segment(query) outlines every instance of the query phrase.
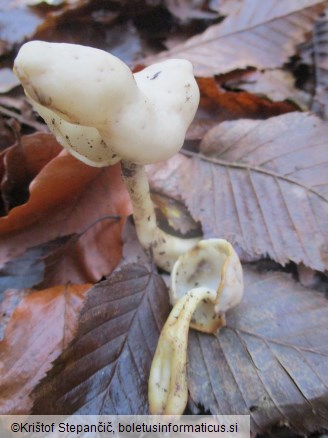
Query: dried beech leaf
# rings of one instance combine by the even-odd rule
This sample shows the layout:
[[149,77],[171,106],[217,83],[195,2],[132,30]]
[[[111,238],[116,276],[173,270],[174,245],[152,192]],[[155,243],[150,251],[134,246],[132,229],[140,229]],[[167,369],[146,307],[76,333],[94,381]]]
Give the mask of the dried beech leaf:
[[238,14],[231,15],[221,23],[210,27],[202,34],[191,38],[187,42],[157,56],[145,59],[147,64],[161,59],[172,58],[187,58],[194,64],[196,76],[208,76],[225,73],[235,69],[241,69],[250,66],[261,68],[276,68],[284,64],[295,51],[297,45],[304,41],[307,32],[312,30],[313,22],[327,4],[327,0],[287,0],[280,2],[273,0],[245,0]]
[[216,414],[251,414],[251,428],[254,433],[268,431],[274,426],[280,424],[288,425],[302,434],[328,427],[328,301],[321,293],[308,289],[294,282],[289,275],[282,273],[259,273],[248,268],[244,269],[245,295],[241,304],[227,314],[227,325],[215,336],[205,335],[191,331],[189,341],[188,377],[191,401]]
[[291,260],[297,263],[303,262],[306,266],[322,271],[328,268],[328,155],[327,142],[328,126],[315,116],[308,113],[291,113],[263,121],[243,120],[222,123],[208,132],[201,143],[202,159],[196,158],[185,163],[179,170],[181,192],[194,219],[201,222],[206,237],[220,236],[240,245],[243,250],[252,255],[268,255],[283,265]]
[[38,246],[27,249],[23,254],[5,263],[0,269],[0,302],[2,297],[3,292],[9,289],[17,289],[30,288],[37,285],[43,281],[46,267],[45,259],[64,244],[69,239],[69,235]]
[[[87,233],[78,242],[78,246],[72,253],[72,263],[66,263],[62,270],[71,271],[70,265],[75,266],[73,275],[67,274],[56,278],[56,282],[64,282],[69,277],[70,281],[83,282],[93,282],[112,271],[120,259],[122,247],[121,238],[121,229],[126,217],[130,212],[130,201],[125,187],[121,179],[119,165],[101,169],[93,168],[82,163],[66,153],[62,152],[45,166],[31,183],[30,188],[30,196],[27,203],[12,209],[6,217],[0,219],[0,255],[2,265],[7,261],[22,254],[29,248],[37,246],[63,236],[79,234],[88,229]],[[101,218],[121,216],[121,220],[100,220]]]
[[219,122],[241,118],[258,119],[263,119],[293,111],[297,109],[296,105],[289,102],[272,102],[265,97],[241,91],[227,91],[220,87],[215,78],[198,78],[197,80],[201,94],[200,105],[195,118],[187,134],[187,139],[192,140],[200,140],[207,131],[207,130],[218,124]]
[[71,285],[65,286],[59,286],[49,289],[31,293],[22,300],[16,309],[5,331],[5,338],[0,344],[0,414],[9,414],[28,413],[31,407],[30,393],[49,368],[51,363],[62,351],[72,339],[74,334],[78,315],[83,303],[86,292],[91,285]]
[[295,87],[295,77],[288,70],[274,69],[273,70],[261,71],[243,72],[242,76],[237,80],[233,80],[225,82],[225,85],[229,87],[236,88],[260,95],[266,96],[268,98],[273,101],[283,101],[288,99],[294,102],[301,107],[307,108],[309,103],[309,96],[304,92]]
[[160,276],[149,271],[145,265],[129,264],[106,280],[98,284],[89,292],[87,301],[81,312],[77,335],[71,344],[56,361],[51,371],[36,389],[33,413],[40,414],[148,414],[147,385],[151,361],[155,350],[160,330],[168,314],[169,307],[167,290]]
[[72,282],[78,283],[79,282],[90,281],[94,282],[109,274],[116,266],[120,259],[122,247],[121,237],[117,232],[121,228],[119,218],[109,216],[105,216],[89,226],[79,234],[75,234],[62,238],[63,244],[54,248],[54,250],[46,255],[43,260],[45,268],[43,281],[38,286],[43,288],[58,284],[64,284]]
[[159,193],[164,195],[169,196],[180,201],[182,200],[179,184],[180,176],[180,167],[184,165],[188,160],[181,154],[177,154],[171,159],[166,161],[162,161],[151,165],[146,166],[147,174],[151,188],[151,192],[155,193]]
[[19,205],[27,201],[29,194],[28,189],[31,182],[46,164],[58,155],[62,151],[62,147],[58,144],[54,137],[44,133],[38,132],[34,134],[24,136],[12,146],[8,148],[1,154],[0,158],[2,162],[3,170],[1,180],[1,184],[2,198],[5,204],[7,213],[14,207]]

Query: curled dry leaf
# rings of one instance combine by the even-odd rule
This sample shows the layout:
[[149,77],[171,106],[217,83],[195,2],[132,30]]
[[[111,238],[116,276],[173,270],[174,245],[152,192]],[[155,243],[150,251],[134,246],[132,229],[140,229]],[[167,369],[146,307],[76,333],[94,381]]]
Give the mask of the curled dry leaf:
[[209,76],[225,73],[235,69],[241,69],[251,66],[262,68],[274,68],[279,67],[285,63],[291,55],[295,53],[296,46],[305,40],[307,32],[311,31],[314,21],[328,3],[324,0],[287,0],[280,2],[273,0],[245,0],[238,14],[231,15],[221,23],[210,27],[205,32],[190,39],[186,42],[156,56],[145,60],[146,63],[151,63],[157,60],[169,58],[185,58],[191,61],[195,67],[196,76]]
[[151,362],[156,346],[160,331],[168,314],[169,307],[167,289],[159,275],[148,271],[146,265],[128,264],[106,280],[95,286],[88,294],[88,299],[81,313],[77,334],[73,342],[55,362],[53,368],[37,388],[34,395],[35,401],[32,413],[37,414],[148,414],[147,385]]
[[[186,160],[179,170],[181,192],[194,219],[201,222],[205,237],[219,236],[237,244],[250,255],[268,255],[283,265],[290,260],[321,271],[328,268],[328,235],[327,231],[328,205],[328,160],[326,142],[328,127],[314,115],[303,113],[291,113],[263,121],[241,120],[233,122],[225,122],[210,130],[203,140],[201,146],[202,155],[192,160]],[[193,185],[189,184],[192,176]]]
[[5,338],[0,344],[0,414],[27,414],[31,407],[30,393],[49,368],[52,361],[58,356],[71,340],[75,332],[77,318],[85,298],[85,294],[91,285],[77,285],[59,286],[49,289],[31,293],[23,299],[16,309],[5,331]]
[[[90,227],[87,233],[78,243],[78,249],[74,248],[73,261],[78,259],[79,263],[72,262],[75,267],[75,273],[69,276],[70,280],[79,282],[94,281],[111,272],[121,258],[121,229],[126,217],[130,212],[130,203],[128,195],[121,179],[119,166],[114,166],[102,169],[93,168],[82,163],[65,153],[61,153],[42,168],[30,185],[30,196],[28,202],[12,209],[6,217],[0,219],[0,255],[2,264],[24,253],[27,249],[64,236],[81,233]],[[105,216],[119,216],[120,219],[98,221]],[[70,264],[66,260],[67,266],[62,266],[66,271],[70,271]],[[53,138],[49,135],[44,137],[45,141]],[[43,150],[40,143],[36,149]],[[33,156],[38,162],[38,153]],[[99,221],[96,226],[91,226]],[[57,277],[57,282],[61,280]]]
[[54,137],[44,133],[38,133],[24,136],[12,146],[6,149],[0,156],[1,164],[1,185],[2,199],[5,205],[5,210],[7,215],[11,208],[21,204],[27,201],[29,195],[28,190],[28,186],[46,164],[58,155],[62,151],[62,147],[58,144]]
[[289,275],[281,273],[259,273],[246,267],[244,271],[245,295],[240,305],[227,314],[227,326],[221,329],[220,334],[216,336],[209,336],[194,332],[190,332],[189,347],[188,375],[190,395],[196,414],[195,403],[215,414],[251,414],[251,429],[253,433],[266,432],[279,423],[289,426],[302,434],[328,427],[328,370],[327,366],[328,354],[328,302],[323,294],[303,287],[293,281]]

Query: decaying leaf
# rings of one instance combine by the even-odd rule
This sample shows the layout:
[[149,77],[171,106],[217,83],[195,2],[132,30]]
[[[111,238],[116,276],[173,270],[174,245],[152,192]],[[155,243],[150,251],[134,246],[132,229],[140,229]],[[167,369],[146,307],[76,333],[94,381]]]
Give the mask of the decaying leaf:
[[228,120],[232,120],[240,118],[263,119],[297,110],[299,108],[290,102],[272,102],[266,97],[241,91],[227,91],[222,88],[214,78],[198,78],[197,81],[201,92],[200,106],[193,122],[187,133],[187,140],[200,140],[208,130],[220,122]]
[[236,88],[260,95],[266,96],[268,98],[273,101],[279,101],[290,100],[294,102],[302,108],[308,108],[310,97],[304,92],[295,87],[295,78],[290,71],[279,69],[273,69],[273,70],[245,72],[236,80],[227,81],[225,85],[232,88]]
[[274,68],[282,66],[295,51],[296,46],[304,40],[306,35],[312,28],[313,22],[327,4],[326,0],[287,0],[280,2],[273,0],[245,0],[239,12],[228,17],[221,23],[210,27],[202,34],[193,37],[186,42],[171,49],[153,58],[149,58],[145,61],[150,64],[156,60],[179,57],[189,59],[194,65],[196,75],[204,77],[228,72],[235,69],[241,69],[251,66],[259,68]]
[[[0,302],[3,294],[7,289],[16,289],[31,288],[41,283],[44,279],[47,257],[55,252],[65,244],[70,236],[66,236],[50,242],[34,247],[28,249],[21,255],[5,263],[0,269]],[[63,285],[68,282],[62,281]],[[55,283],[60,285],[60,282]]]
[[210,130],[203,140],[201,146],[202,157],[188,161],[179,170],[181,191],[194,218],[201,222],[205,237],[219,236],[238,244],[250,255],[268,255],[283,265],[290,260],[320,270],[328,269],[328,235],[327,230],[328,206],[327,153],[326,140],[328,133],[328,127],[317,117],[308,113],[291,113],[263,121],[241,120],[234,122],[225,122]]
[[24,298],[16,309],[5,331],[5,338],[0,344],[0,414],[27,414],[31,407],[30,393],[49,368],[51,363],[66,347],[73,337],[79,312],[82,306],[86,292],[92,285],[70,285],[66,286],[60,286],[49,289],[31,293]]
[[2,199],[4,203],[6,215],[14,207],[24,203],[28,200],[29,194],[29,185],[45,165],[54,158],[62,151],[62,147],[58,143],[53,136],[39,132],[34,134],[24,136],[12,146],[8,148],[0,155],[1,165],[1,185]]
[[160,330],[168,314],[168,295],[165,285],[158,275],[149,271],[145,265],[129,264],[106,280],[95,286],[88,294],[88,299],[81,313],[77,335],[71,344],[56,361],[51,371],[38,387],[35,394],[33,413],[44,414],[148,414],[147,385],[150,367]]
[[166,232],[172,235],[183,236],[183,238],[200,236],[202,233],[199,224],[194,221],[184,204],[175,200],[174,198],[156,193],[152,193],[151,198],[156,207],[156,215],[158,226]]
[[[119,165],[101,169],[87,166],[66,153],[62,152],[42,168],[30,185],[30,196],[27,203],[12,209],[6,217],[0,219],[0,248],[1,264],[22,254],[28,249],[64,236],[81,233],[90,227],[87,233],[78,242],[78,252],[74,251],[73,259],[79,262],[76,271],[76,276],[69,278],[81,282],[93,282],[110,273],[120,259],[122,246],[121,239],[121,230],[126,217],[130,212],[130,203],[127,192],[121,178]],[[105,217],[115,217],[111,220],[98,220]],[[42,152],[42,144],[38,144],[36,148]],[[66,258],[67,270],[71,267]],[[38,155],[36,151],[35,157],[37,163]],[[78,272],[86,273],[81,276]],[[115,219],[118,215],[120,220]]]
[[328,301],[321,293],[306,289],[292,280],[289,275],[281,273],[259,273],[249,268],[244,268],[245,296],[241,304],[227,314],[227,325],[215,336],[205,335],[191,331],[189,341],[189,352],[188,373],[190,396],[193,402],[216,414],[251,414],[252,432],[269,431],[275,424],[287,425],[302,434],[328,427]]

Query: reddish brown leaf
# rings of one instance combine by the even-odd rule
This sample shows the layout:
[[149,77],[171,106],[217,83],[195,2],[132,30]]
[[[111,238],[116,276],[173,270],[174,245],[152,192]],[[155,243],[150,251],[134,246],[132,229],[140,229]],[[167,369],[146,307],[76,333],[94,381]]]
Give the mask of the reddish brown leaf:
[[77,335],[73,342],[56,361],[53,368],[46,378],[41,382],[36,391],[33,413],[54,414],[148,414],[147,387],[150,366],[160,331],[168,312],[168,297],[166,287],[158,275],[148,271],[145,265],[129,264],[106,280],[95,286],[88,294],[88,299],[81,313]]
[[[103,276],[111,272],[118,262],[121,256],[121,229],[126,216],[130,213],[130,203],[128,195],[121,178],[119,165],[102,169],[89,167],[63,152],[44,167],[30,185],[30,196],[27,203],[12,209],[7,217],[0,219],[0,253],[2,264],[25,252],[27,248],[33,247],[57,238],[72,234],[79,234],[90,227],[88,232],[78,242],[78,250],[72,258],[78,258],[79,262],[72,276],[68,275],[71,281],[96,281]],[[100,218],[119,215],[122,220],[104,220],[92,227]],[[71,271],[71,264],[66,260],[67,266],[62,268]],[[66,281],[67,277],[65,273],[61,280]],[[56,281],[62,282],[57,274]]]
[[63,245],[45,257],[44,260],[45,267],[44,276],[41,286],[46,287],[60,283],[91,281],[95,282],[111,272],[116,266],[121,259],[122,249],[121,235],[117,231],[122,229],[123,221],[113,216],[105,216],[95,223],[90,225],[87,229],[79,234],[75,234],[69,237]]
[[245,92],[224,91],[213,78],[198,78],[197,80],[201,94],[200,106],[195,119],[188,131],[187,139],[201,139],[208,129],[213,127],[219,122],[241,118],[260,119],[264,119],[272,116],[294,111],[298,108],[294,104],[286,102],[272,102],[266,98]]
[[225,86],[231,88],[236,88],[260,95],[265,96],[271,100],[276,102],[280,101],[289,100],[294,102],[302,108],[308,108],[310,96],[306,93],[300,90],[295,87],[295,78],[289,71],[280,69],[275,69],[273,70],[240,72],[239,77],[236,79],[229,80],[224,82]]
[[193,402],[216,414],[251,414],[252,432],[264,432],[279,424],[286,424],[302,434],[328,427],[328,303],[323,294],[303,287],[292,280],[289,275],[281,273],[261,274],[250,269],[244,269],[245,296],[241,304],[227,314],[227,325],[215,336],[205,335],[191,331],[189,341],[188,375],[190,395]]
[[[66,255],[67,249],[67,244],[79,237],[77,234],[72,236],[65,236],[28,249],[21,255],[12,259],[3,265],[0,269],[0,301],[4,292],[8,289],[14,289],[31,288],[35,286],[44,289],[47,284],[71,283],[73,279],[60,278],[60,281],[49,281],[48,275],[59,268],[60,263]],[[50,262],[57,254],[59,255],[52,265]],[[83,263],[80,269],[83,270]],[[68,262],[70,261],[68,256]]]
[[273,0],[245,0],[238,13],[230,16],[221,23],[210,27],[202,34],[193,37],[186,42],[171,49],[155,57],[149,58],[145,61],[150,64],[156,60],[171,58],[187,58],[194,64],[196,75],[202,77],[225,73],[238,68],[242,69],[251,66],[262,68],[274,68],[282,66],[295,51],[297,45],[304,41],[306,35],[312,28],[313,22],[327,4],[326,0],[287,0],[280,2]]
[[2,198],[6,205],[7,214],[10,209],[27,201],[28,197],[28,187],[30,183],[47,163],[61,152],[62,148],[57,142],[53,136],[41,132],[22,137],[20,142],[5,150],[0,157],[3,168],[3,175],[1,179],[1,184]]
[[85,297],[85,293],[91,285],[67,285],[31,293],[23,299],[15,311],[6,329],[5,338],[0,344],[0,366],[1,370],[0,385],[0,414],[9,414],[28,413],[31,407],[30,393],[49,368],[52,361],[58,356],[71,340],[74,334],[78,315]]

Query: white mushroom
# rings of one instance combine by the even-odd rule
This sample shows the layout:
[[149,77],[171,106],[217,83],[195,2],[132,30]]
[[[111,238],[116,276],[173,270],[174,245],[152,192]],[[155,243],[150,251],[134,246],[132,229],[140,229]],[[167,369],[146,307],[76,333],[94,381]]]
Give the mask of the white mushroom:
[[201,241],[192,249],[185,254],[179,257],[174,266],[171,277],[171,290],[170,294],[171,302],[174,306],[162,330],[151,368],[148,389],[149,406],[151,414],[168,414],[178,415],[183,413],[187,402],[188,395],[186,369],[188,336],[189,326],[207,333],[213,333],[225,324],[225,313],[240,302],[243,294],[243,287],[242,268],[238,257],[231,244],[223,239],[211,239]]
[[143,165],[167,159],[179,151],[183,144],[186,132],[195,114],[199,101],[199,90],[193,75],[191,62],[180,59],[173,59],[152,65],[135,74],[119,59],[101,50],[77,45],[49,43],[38,41],[32,41],[22,46],[15,61],[14,70],[21,81],[27,96],[61,144],[74,156],[89,165],[101,167],[113,164],[121,160],[123,176],[128,188],[132,202],[137,234],[144,247],[152,251],[157,265],[169,271],[178,256],[194,246],[199,239],[182,239],[169,236],[158,228],[153,205],[150,198],[148,182]]

